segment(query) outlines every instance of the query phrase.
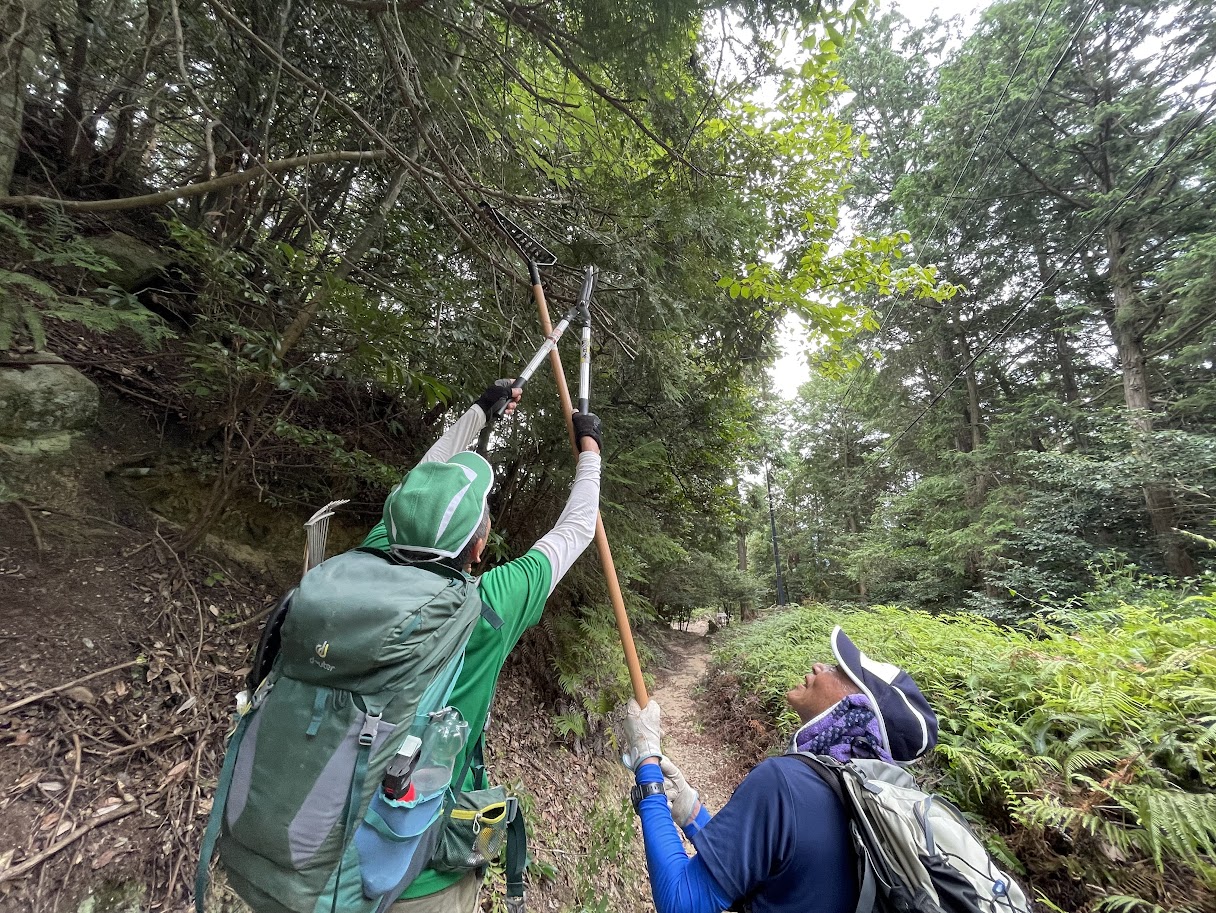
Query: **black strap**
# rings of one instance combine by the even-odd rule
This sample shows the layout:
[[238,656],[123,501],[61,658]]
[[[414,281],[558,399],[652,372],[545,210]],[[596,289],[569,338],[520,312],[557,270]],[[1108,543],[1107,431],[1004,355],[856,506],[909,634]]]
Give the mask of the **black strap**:
[[789,752],[787,756],[796,758],[818,773],[851,817],[852,802],[845,792],[842,780],[844,767],[833,759],[827,759],[816,756],[798,752]]
[[488,780],[484,757],[484,730],[483,730],[473,747],[473,762],[474,788],[479,790],[488,788]]
[[281,632],[290,607],[290,600],[296,591],[294,587],[281,597],[271,610],[264,625],[255,653],[255,657],[246,678],[246,686],[252,694],[269,674],[277,657],[281,650]]
[[[478,735],[466,756],[465,762],[458,776],[452,783],[453,805],[455,795],[463,790],[463,784],[471,768],[475,770],[474,789],[485,789],[485,779],[484,756],[483,748],[484,744],[484,728]],[[476,771],[480,768],[480,776]]]
[[511,898],[523,898],[525,892],[524,875],[527,865],[527,844],[525,823],[522,809],[517,808],[516,814],[508,824],[506,863],[506,897]]

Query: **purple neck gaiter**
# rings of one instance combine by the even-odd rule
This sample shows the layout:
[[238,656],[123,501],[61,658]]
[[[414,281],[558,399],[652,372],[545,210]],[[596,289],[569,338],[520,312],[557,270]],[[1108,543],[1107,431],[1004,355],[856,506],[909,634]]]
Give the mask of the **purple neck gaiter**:
[[877,759],[892,763],[892,757],[883,744],[878,719],[868,698],[862,694],[851,694],[818,716],[805,724],[796,732],[793,741],[797,751],[829,756],[844,764],[852,759]]

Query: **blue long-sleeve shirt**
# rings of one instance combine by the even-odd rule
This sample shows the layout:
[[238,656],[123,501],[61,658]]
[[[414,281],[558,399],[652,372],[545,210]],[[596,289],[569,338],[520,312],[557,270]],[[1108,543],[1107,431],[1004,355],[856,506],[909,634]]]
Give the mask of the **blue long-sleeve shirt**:
[[[723,810],[688,833],[698,853],[691,859],[686,855],[663,794],[647,797],[639,808],[654,901],[659,913],[718,913],[739,901],[749,902],[754,913],[853,913],[857,899],[857,866],[844,811],[826,783],[813,770],[795,759],[778,757],[765,760],[748,774]],[[636,773],[637,782],[661,782],[662,776],[658,764],[645,764]]]
[[[657,913],[719,913],[731,903],[709,873],[699,856],[688,858],[667,804],[666,796],[661,792],[642,799],[639,808],[653,897]],[[649,763],[640,766],[635,775],[637,783],[663,783],[660,765]],[[703,806],[697,822],[709,822],[709,813]],[[695,833],[695,822],[687,831]]]

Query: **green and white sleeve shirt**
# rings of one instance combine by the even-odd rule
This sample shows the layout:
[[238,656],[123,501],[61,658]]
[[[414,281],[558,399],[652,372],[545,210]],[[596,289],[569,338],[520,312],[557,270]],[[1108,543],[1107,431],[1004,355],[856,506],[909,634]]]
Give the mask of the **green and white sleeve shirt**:
[[[466,751],[484,727],[500,670],[524,631],[539,621],[546,599],[594,537],[598,512],[601,460],[599,454],[580,453],[570,496],[556,524],[521,557],[489,570],[478,581],[480,597],[504,622],[497,631],[483,618],[478,620],[468,643],[464,667],[454,687],[451,702],[469,723],[470,741]],[[428,451],[422,461],[445,460],[470,447],[487,420],[480,407],[473,405]],[[404,897],[429,896],[455,883],[462,876],[458,873],[438,873],[428,869],[406,890]],[[383,523],[378,523],[364,541],[362,546],[387,550],[390,544]],[[461,788],[472,788],[471,773]],[[457,760],[456,770],[463,768],[464,756]]]

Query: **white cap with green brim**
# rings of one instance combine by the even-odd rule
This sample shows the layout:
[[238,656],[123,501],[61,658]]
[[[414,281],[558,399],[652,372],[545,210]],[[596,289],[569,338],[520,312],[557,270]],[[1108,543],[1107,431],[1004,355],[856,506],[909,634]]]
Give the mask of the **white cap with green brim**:
[[440,558],[453,558],[461,552],[475,533],[484,514],[487,497],[493,483],[493,472],[489,463],[477,453],[465,450],[445,462],[433,461],[417,465],[390,493],[384,502],[383,519],[391,545]]

